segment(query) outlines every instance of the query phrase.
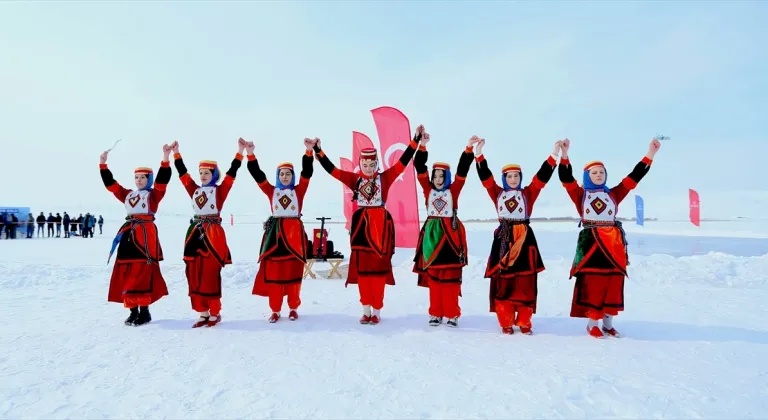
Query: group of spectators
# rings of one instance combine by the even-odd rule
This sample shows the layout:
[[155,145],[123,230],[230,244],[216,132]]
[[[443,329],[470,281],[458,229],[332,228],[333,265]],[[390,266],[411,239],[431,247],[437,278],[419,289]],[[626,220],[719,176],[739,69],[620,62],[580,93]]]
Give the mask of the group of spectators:
[[17,229],[24,229],[26,234],[26,238],[33,238],[35,231],[35,225],[37,225],[37,238],[46,237],[46,225],[47,227],[47,237],[54,237],[58,238],[62,237],[62,225],[63,227],[64,239],[73,236],[79,236],[84,238],[93,237],[95,228],[98,224],[99,232],[101,235],[104,221],[103,217],[99,214],[98,218],[90,213],[82,214],[75,218],[71,218],[66,211],[62,215],[57,212],[55,216],[51,213],[46,217],[42,211],[36,218],[30,213],[26,221],[20,221],[16,215],[12,213],[0,213],[0,239],[17,239]]

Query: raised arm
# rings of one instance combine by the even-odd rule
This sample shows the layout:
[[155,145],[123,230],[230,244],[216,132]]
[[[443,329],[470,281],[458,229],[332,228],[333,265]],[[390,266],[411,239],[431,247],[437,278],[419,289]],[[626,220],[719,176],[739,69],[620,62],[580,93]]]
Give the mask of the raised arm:
[[232,187],[239,169],[241,167],[243,156],[247,143],[244,139],[240,138],[238,140],[238,150],[230,165],[230,167],[226,173],[222,182],[217,189],[217,208],[221,209]]
[[424,139],[429,140],[429,135],[424,129],[424,125],[419,125],[413,138],[406,149],[395,164],[382,172],[381,177],[383,189],[385,185],[390,186],[404,171],[414,156],[420,142]]
[[495,203],[499,195],[503,190],[496,182],[493,175],[488,166],[488,164],[484,156],[482,151],[485,143],[485,139],[479,139],[475,147],[475,159],[478,176],[492,201]]
[[174,155],[174,165],[176,168],[181,182],[189,196],[192,197],[194,193],[198,188],[198,186],[189,173],[179,152],[179,146],[178,141],[174,141],[170,146]]
[[423,194],[427,197],[433,188],[427,166],[428,156],[428,152],[426,148],[426,144],[430,140],[422,138],[422,141],[417,150],[413,159],[414,167],[416,171],[418,182],[422,188]]
[[359,176],[352,172],[342,170],[336,167],[326,155],[322,149],[321,144],[319,139],[315,138],[316,142],[313,147],[316,157],[325,171],[351,189],[355,190]]
[[[157,174],[152,191],[151,189],[149,200],[154,203],[155,211],[157,206],[164,196],[167,190],[167,186],[171,180],[172,172],[170,165],[169,158],[172,148],[168,145],[164,145],[163,150],[164,156]],[[151,202],[149,206],[153,206]]]
[[302,201],[305,195],[311,178],[313,174],[313,146],[317,143],[317,139],[304,138],[304,143],[306,150],[302,158],[301,167],[301,171],[298,182],[295,188],[297,196]]
[[465,148],[460,157],[457,167],[455,177],[450,187],[452,195],[457,198],[465,184],[468,173],[475,156],[474,155],[473,146],[481,141],[477,136],[473,136],[469,141],[468,145]]
[[114,180],[112,172],[108,169],[107,164],[108,151],[106,151],[101,154],[99,167],[100,169],[100,173],[103,183],[107,190],[111,192],[120,202],[124,202],[126,197],[131,191],[131,190],[124,188]]
[[650,143],[648,153],[638,162],[630,173],[622,180],[620,184],[611,189],[611,194],[618,205],[627,196],[630,191],[634,189],[637,185],[649,171],[655,155],[660,148],[661,144],[655,137]]
[[561,145],[561,149],[562,155],[558,167],[558,171],[559,179],[565,189],[571,200],[575,205],[578,212],[580,212],[584,193],[583,187],[579,186],[574,177],[572,166],[569,160],[568,153],[570,145],[570,141],[566,138]]
[[274,191],[274,187],[267,179],[265,174],[262,169],[261,169],[254,153],[255,146],[253,142],[248,142],[246,145],[248,164],[247,162],[247,169],[257,184],[264,194],[271,198]]
[[551,178],[557,165],[558,158],[560,154],[563,141],[556,141],[552,153],[543,163],[538,171],[532,178],[531,182],[524,189],[524,193],[529,202],[533,203]]

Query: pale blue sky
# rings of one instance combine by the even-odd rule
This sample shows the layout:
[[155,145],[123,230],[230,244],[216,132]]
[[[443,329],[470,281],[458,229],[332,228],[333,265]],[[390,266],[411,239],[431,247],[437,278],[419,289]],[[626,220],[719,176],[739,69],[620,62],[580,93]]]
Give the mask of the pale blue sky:
[[[654,196],[685,196],[689,187],[716,193],[719,188],[766,189],[762,173],[768,144],[768,4],[761,2],[390,2],[70,2],[0,3],[0,141],[4,156],[10,147],[23,151],[8,169],[18,176],[42,169],[46,177],[31,176],[27,184],[3,183],[3,205],[29,204],[37,208],[81,203],[118,206],[103,189],[96,168],[99,153],[121,136],[124,140],[109,159],[118,179],[129,185],[133,166],[158,164],[161,144],[177,140],[191,168],[199,159],[215,159],[228,166],[238,135],[257,142],[257,154],[269,168],[286,159],[298,163],[304,136],[319,136],[333,159],[351,152],[351,132],[358,129],[377,140],[369,110],[382,105],[398,106],[415,124],[424,123],[432,134],[430,159],[456,162],[466,140],[475,133],[487,139],[486,154],[495,173],[507,162],[521,163],[529,180],[557,139],[569,136],[576,168],[595,158],[608,163],[609,185],[618,182],[644,154],[655,133],[672,136],[659,153],[654,167],[637,192],[646,196],[646,213],[653,216]],[[244,168],[226,210],[236,212],[260,211],[267,205]],[[337,209],[342,189],[317,167],[307,201]],[[471,217],[494,216],[473,169],[465,203],[479,198],[488,211],[472,211]],[[185,212],[189,207],[176,175],[163,210]],[[538,207],[567,205],[564,189],[556,181],[545,190]]]

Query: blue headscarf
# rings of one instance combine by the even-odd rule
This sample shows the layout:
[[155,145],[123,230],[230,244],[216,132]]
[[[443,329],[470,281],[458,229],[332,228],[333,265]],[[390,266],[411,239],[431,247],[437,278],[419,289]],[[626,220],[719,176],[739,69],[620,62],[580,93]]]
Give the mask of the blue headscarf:
[[[586,190],[597,191],[601,190],[607,193],[610,193],[610,190],[607,186],[607,169],[605,169],[605,166],[600,163],[593,162],[585,166],[583,173],[583,188]],[[596,165],[603,166],[605,173],[605,182],[601,185],[597,185],[592,182],[590,178],[589,173],[590,166],[597,166]]]
[[147,183],[145,187],[140,190],[147,191],[151,191],[152,189],[153,184],[154,180],[154,175],[155,174],[151,173],[147,175]]
[[506,178],[506,173],[502,171],[502,186],[505,191],[513,190],[513,189],[517,190],[521,190],[522,188],[523,174],[521,170],[519,170],[520,176],[520,182],[516,188],[513,188],[508,185]]
[[204,186],[208,187],[213,186],[215,186],[218,181],[220,176],[220,172],[219,171],[218,166],[213,169],[212,174],[211,180],[206,184]]
[[143,174],[147,176],[147,182],[145,186],[139,190],[143,191],[151,191],[153,185],[154,179],[154,175],[152,170],[148,167],[137,167],[134,172],[134,174]]
[[[289,189],[295,189],[295,173],[293,169],[286,168],[282,168],[278,167],[276,170],[275,181],[275,187],[282,190]],[[280,181],[279,177],[281,169],[289,169],[291,173],[291,180],[289,185],[285,185]]]
[[[452,177],[450,168],[446,169],[438,168],[433,168],[432,172],[432,176],[431,181],[432,179],[433,188],[438,191],[444,191],[450,188],[452,181]],[[435,187],[434,182],[434,175],[436,170],[444,170],[444,185],[440,188]]]

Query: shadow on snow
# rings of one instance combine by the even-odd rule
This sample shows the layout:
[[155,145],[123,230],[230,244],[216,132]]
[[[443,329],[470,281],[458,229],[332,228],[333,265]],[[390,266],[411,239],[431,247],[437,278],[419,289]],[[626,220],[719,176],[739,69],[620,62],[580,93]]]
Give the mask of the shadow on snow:
[[[334,314],[300,314],[298,321],[290,321],[285,314],[276,324],[269,324],[266,317],[261,319],[228,319],[223,313],[223,321],[212,330],[259,332],[263,331],[287,333],[346,333],[350,332],[384,336],[400,336],[441,331],[458,334],[484,334],[501,335],[500,329],[494,315],[467,315],[459,318],[459,328],[451,328],[443,324],[437,327],[427,325],[428,316],[413,314],[388,317],[384,314],[379,325],[362,325],[358,323],[359,315]],[[730,326],[703,326],[671,322],[626,320],[617,317],[614,325],[622,334],[622,340],[631,340],[661,342],[741,342],[755,344],[768,344],[768,331],[753,330]],[[534,340],[537,336],[582,337],[590,339],[585,330],[586,320],[563,317],[534,317],[533,322],[534,336],[524,338]],[[193,318],[183,320],[175,319],[156,319],[148,326],[171,330],[192,330]],[[516,330],[513,337],[522,335]],[[198,330],[209,330],[205,327]]]

